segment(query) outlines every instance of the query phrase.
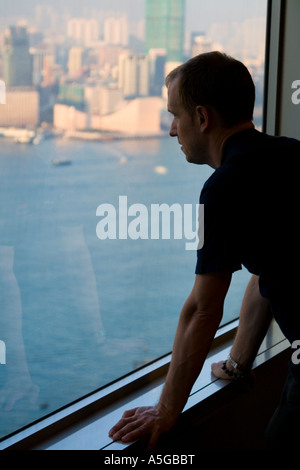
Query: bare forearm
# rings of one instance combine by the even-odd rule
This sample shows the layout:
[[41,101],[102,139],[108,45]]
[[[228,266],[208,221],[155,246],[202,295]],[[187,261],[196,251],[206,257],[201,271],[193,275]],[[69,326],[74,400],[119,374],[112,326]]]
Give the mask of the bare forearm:
[[258,276],[253,275],[248,284],[244,297],[240,313],[239,327],[237,333],[231,352],[232,356],[236,362],[245,367],[251,366],[257,354],[259,348],[268,330],[272,317],[269,300],[262,297],[259,291]]
[[210,348],[216,331],[219,325],[222,315],[222,311],[213,313],[209,312],[195,312],[191,313],[189,310],[190,306],[186,305],[183,309],[179,322],[174,344],[171,364],[160,400],[160,404],[170,412],[179,416],[185,405],[194,383],[201,371],[202,367]]
[[185,405],[192,387],[201,370],[222,317],[224,300],[230,283],[231,277],[231,273],[214,273],[205,275],[196,276],[195,283],[191,293],[184,305],[182,309],[174,342],[171,364],[160,400],[160,404],[174,414],[180,414]]

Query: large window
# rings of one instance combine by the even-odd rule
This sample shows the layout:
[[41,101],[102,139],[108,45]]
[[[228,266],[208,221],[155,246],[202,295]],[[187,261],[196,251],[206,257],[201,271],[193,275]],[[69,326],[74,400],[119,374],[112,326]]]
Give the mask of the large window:
[[[188,165],[175,140],[168,137],[169,116],[166,111],[165,74],[181,60],[209,50],[222,50],[242,60],[250,69],[257,85],[255,125],[261,127],[265,43],[266,1],[140,0],[100,1],[16,0],[0,1],[0,351],[0,439],[22,427],[170,352],[180,310],[193,284],[196,259],[196,206],[202,186],[212,169]],[[236,273],[226,301],[223,324],[237,318],[244,288],[249,276],[246,271]]]

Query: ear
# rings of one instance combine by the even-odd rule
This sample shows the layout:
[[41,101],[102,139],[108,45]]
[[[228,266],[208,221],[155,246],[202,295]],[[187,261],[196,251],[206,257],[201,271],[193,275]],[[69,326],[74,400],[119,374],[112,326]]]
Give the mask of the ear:
[[207,129],[209,125],[209,111],[207,107],[202,105],[198,105],[196,109],[197,116],[199,124],[199,128],[201,132],[205,132]]

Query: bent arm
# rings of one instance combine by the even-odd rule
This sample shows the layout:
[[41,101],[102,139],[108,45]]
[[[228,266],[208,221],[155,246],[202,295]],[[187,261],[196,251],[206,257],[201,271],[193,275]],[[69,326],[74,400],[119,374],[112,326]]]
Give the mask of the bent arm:
[[[259,276],[253,275],[250,280],[246,289],[241,307],[239,323],[236,336],[232,347],[230,355],[242,368],[249,369],[252,365],[261,344],[269,328],[272,317],[272,313],[270,307],[270,301],[262,297],[259,290]],[[217,377],[227,378],[221,368],[221,363],[211,365],[213,372]],[[227,368],[231,370],[231,365],[227,362]]]
[[272,317],[269,300],[261,296],[259,289],[259,276],[253,275],[250,280],[246,289],[241,308],[239,324],[236,337],[231,352],[233,358],[244,367],[251,367],[256,355],[269,327]]

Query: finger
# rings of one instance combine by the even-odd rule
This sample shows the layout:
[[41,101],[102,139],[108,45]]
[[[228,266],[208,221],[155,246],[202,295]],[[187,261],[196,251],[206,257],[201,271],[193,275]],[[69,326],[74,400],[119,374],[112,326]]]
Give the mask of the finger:
[[120,440],[122,436],[123,436],[129,431],[135,427],[139,426],[139,420],[133,416],[128,418],[123,418],[110,430],[109,435],[111,437],[115,440]]
[[223,362],[225,361],[219,361],[221,362],[211,364],[211,368],[214,373],[216,372],[217,373],[221,371],[222,371]]
[[121,429],[128,423],[128,419],[136,417],[136,416],[138,413],[143,411],[147,407],[143,407],[141,408],[135,408],[124,412],[121,420],[114,426],[113,427],[109,432],[109,436],[111,437]]
[[112,436],[114,435],[121,429],[125,426],[127,422],[126,420],[122,418],[122,419],[117,422],[111,429],[109,432],[109,436],[113,437]]
[[149,428],[147,424],[143,423],[140,421],[136,421],[130,424],[129,424],[121,431],[123,434],[120,438],[121,441],[125,443],[129,443],[140,439],[144,436],[149,434]]
[[124,419],[122,419],[117,423],[115,423],[117,424],[113,426],[109,432],[109,436],[112,437],[123,427],[124,427],[125,423]]
[[224,380],[231,380],[234,378],[229,376],[228,376],[222,369],[224,361],[220,361],[220,362],[211,364],[211,368],[213,373],[217,378],[220,378]]
[[222,366],[224,362],[225,361],[220,361],[216,363],[212,363],[211,367],[213,368],[214,367],[222,367]]
[[153,408],[152,406],[142,406],[144,407],[139,407],[129,410],[125,411],[122,417],[125,418],[143,414],[146,412],[147,412]]
[[138,408],[134,408],[136,409],[133,409],[125,411],[122,417],[124,418],[128,418],[134,416],[138,410]]
[[135,427],[139,427],[139,423],[136,422],[124,424],[117,430],[111,434],[111,437],[116,441],[123,440],[124,437],[129,434],[137,428]]

